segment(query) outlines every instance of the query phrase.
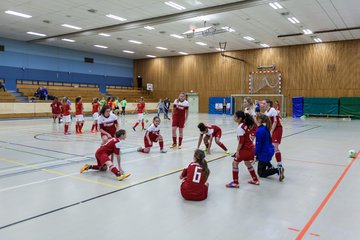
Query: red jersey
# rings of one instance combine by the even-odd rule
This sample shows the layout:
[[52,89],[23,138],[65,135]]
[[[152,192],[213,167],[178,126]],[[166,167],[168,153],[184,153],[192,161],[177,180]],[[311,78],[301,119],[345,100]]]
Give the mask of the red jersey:
[[96,102],[92,104],[92,114],[100,112],[99,111],[100,103],[98,102]]
[[55,114],[61,114],[62,112],[62,106],[61,102],[57,101],[53,101],[50,106],[51,106],[52,110],[52,113]]
[[82,102],[78,102],[78,104],[77,102],[75,106],[76,110],[76,115],[82,115],[83,113],[83,106]]
[[107,105],[109,106],[111,110],[113,110],[112,105],[112,101],[107,101],[106,104]]
[[273,107],[265,111],[265,115],[267,115],[269,117],[272,124],[273,124],[275,120],[276,124],[276,128],[278,127],[282,127],[280,120],[280,118],[277,111],[273,108]]
[[69,116],[70,115],[70,111],[71,109],[69,104],[65,103],[62,109],[64,117],[65,116]]
[[221,128],[215,125],[207,125],[208,131],[206,134],[206,135],[215,137],[219,135],[220,134],[221,136]]
[[120,149],[121,143],[119,138],[111,138],[107,143],[103,145],[96,151],[96,155],[100,155],[105,154],[109,155],[114,154],[119,155],[120,153]]
[[181,187],[186,191],[186,195],[192,195],[195,197],[201,195],[206,191],[207,191],[207,187],[205,185],[207,179],[204,175],[202,168],[198,163],[193,162],[191,163],[190,163],[186,169],[184,169],[181,175],[186,178],[184,179]]
[[102,129],[108,133],[112,136],[114,136],[116,132],[118,123],[117,120],[117,116],[112,113],[109,114],[111,115],[107,118],[102,115],[99,117],[98,122],[101,130]]
[[156,126],[153,124],[152,124],[147,128],[147,132],[149,133],[150,140],[151,138],[155,138],[159,136],[160,134],[160,129],[159,125],[157,126]]
[[187,110],[189,109],[189,105],[188,101],[185,100],[183,101],[182,102],[177,99],[176,99],[173,104],[173,108],[174,110],[173,115],[173,119],[185,119],[185,115]]
[[250,129],[243,123],[242,123],[238,126],[237,131],[237,136],[238,140],[242,145],[241,150],[254,151],[254,145],[250,138],[250,134],[252,133],[252,129]]
[[144,112],[145,106],[145,102],[138,102],[137,105],[137,113],[140,114]]

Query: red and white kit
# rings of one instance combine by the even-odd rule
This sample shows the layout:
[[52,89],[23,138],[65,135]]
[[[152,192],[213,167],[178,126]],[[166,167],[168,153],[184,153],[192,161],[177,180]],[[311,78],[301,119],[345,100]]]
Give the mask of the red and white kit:
[[52,109],[52,114],[57,115],[63,114],[62,113],[62,106],[61,102],[57,101],[59,102],[54,102],[50,104],[52,105],[50,105]]
[[93,120],[97,121],[99,117],[99,111],[100,103],[96,102],[92,104],[92,112]]
[[206,199],[208,194],[208,186],[204,184],[206,183],[207,179],[204,175],[203,171],[201,167],[198,163],[193,162],[189,164],[187,168],[183,170],[181,176],[185,178],[182,183],[180,189],[182,196],[187,200],[200,201]]
[[222,134],[222,132],[221,128],[215,125],[207,125],[208,131],[206,134],[207,135],[210,137],[213,136],[211,137],[218,138],[216,137],[221,138]]
[[160,132],[160,127],[153,124],[151,124],[148,128],[147,130],[151,143],[150,145],[149,143],[145,133],[144,140],[144,142],[145,148],[152,147],[153,143],[152,145],[153,142],[158,142],[159,138],[161,137]]
[[84,121],[83,110],[83,106],[82,102],[78,102],[78,104],[77,102],[75,106],[76,110],[76,122],[80,122]]
[[97,163],[100,168],[106,163],[104,162],[110,161],[110,157],[112,154],[119,155],[120,153],[120,151],[121,143],[119,138],[111,138],[107,143],[103,145],[96,151],[95,155],[97,162]]
[[238,140],[242,146],[239,152],[239,158],[233,159],[238,162],[245,161],[249,161],[254,160],[255,156],[254,155],[254,145],[250,138],[251,130],[243,123],[241,123],[238,127],[236,131],[237,131],[237,136]]
[[65,103],[62,109],[63,113],[63,122],[65,123],[69,123],[71,122],[70,113],[70,109],[71,111],[70,105],[66,103],[66,105]]
[[144,113],[143,115],[145,107],[145,102],[138,102],[137,105],[137,109],[138,121],[142,121],[144,118]]
[[[107,118],[102,115],[99,117],[98,122],[101,130],[102,128],[105,132],[109,133],[112,137],[114,137],[117,130],[117,126],[118,122],[117,120],[117,116],[111,112],[109,116]],[[101,133],[101,137],[102,136],[106,134]]]
[[272,142],[280,144],[281,142],[283,130],[280,120],[280,117],[277,111],[273,107],[265,111],[265,114],[269,117],[272,124],[274,124],[274,122],[276,122],[276,126],[272,134]]
[[183,101],[182,102],[177,99],[176,99],[173,104],[173,107],[174,111],[172,117],[173,115],[172,127],[175,127],[184,128],[185,122],[186,111],[189,109],[189,105],[188,101],[185,100]]

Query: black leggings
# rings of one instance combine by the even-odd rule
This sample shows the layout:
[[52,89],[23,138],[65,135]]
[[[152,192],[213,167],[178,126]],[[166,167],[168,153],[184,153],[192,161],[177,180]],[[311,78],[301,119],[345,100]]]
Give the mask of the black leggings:
[[258,173],[259,177],[265,178],[272,175],[280,173],[279,172],[277,168],[273,168],[272,164],[269,162],[267,163],[258,161]]

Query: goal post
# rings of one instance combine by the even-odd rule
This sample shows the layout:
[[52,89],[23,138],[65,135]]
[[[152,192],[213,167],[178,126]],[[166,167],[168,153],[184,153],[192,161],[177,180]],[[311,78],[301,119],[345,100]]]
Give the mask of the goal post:
[[243,102],[244,98],[249,97],[250,97],[255,105],[255,101],[259,101],[260,105],[261,112],[264,112],[264,104],[266,99],[272,100],[275,108],[275,103],[276,99],[279,102],[280,106],[281,115],[282,117],[286,117],[286,104],[284,95],[280,94],[231,94],[231,100],[232,98],[231,105],[231,113],[233,113],[236,111],[240,110],[244,110]]

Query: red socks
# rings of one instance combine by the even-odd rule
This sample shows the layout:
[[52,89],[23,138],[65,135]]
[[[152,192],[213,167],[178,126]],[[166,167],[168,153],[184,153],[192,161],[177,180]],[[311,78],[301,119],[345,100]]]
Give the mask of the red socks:
[[209,143],[205,143],[206,149],[210,148],[209,147]]
[[175,137],[177,136],[173,137],[173,144],[177,144],[177,137]]
[[89,169],[98,170],[101,168],[97,165],[90,165]]
[[161,149],[163,149],[164,145],[163,141],[159,141],[160,150]]
[[179,137],[179,146],[183,145],[182,144],[182,142],[183,138],[181,137]]
[[252,166],[248,168],[248,170],[253,180],[254,181],[258,181],[258,178],[253,167]]
[[234,166],[232,171],[233,177],[233,182],[237,184],[239,183],[238,180],[238,175],[239,171],[238,168],[234,168]]
[[136,128],[139,124],[139,122],[136,122],[136,123],[133,128]]
[[113,165],[111,165],[110,168],[111,172],[115,174],[116,176],[120,176],[121,175],[119,170]]
[[275,157],[278,164],[279,165],[283,164],[282,163],[281,153],[282,152],[278,151],[276,152],[275,153]]
[[64,127],[64,132],[65,134],[69,132],[68,131],[69,125],[65,124]]
[[82,130],[84,123],[80,123],[79,126],[79,132],[82,132]]
[[144,129],[144,121],[142,121],[141,126],[142,124],[142,129]]
[[95,124],[93,124],[91,130],[92,132],[95,128]]
[[218,145],[225,151],[227,151],[228,150],[224,144],[220,142]]

